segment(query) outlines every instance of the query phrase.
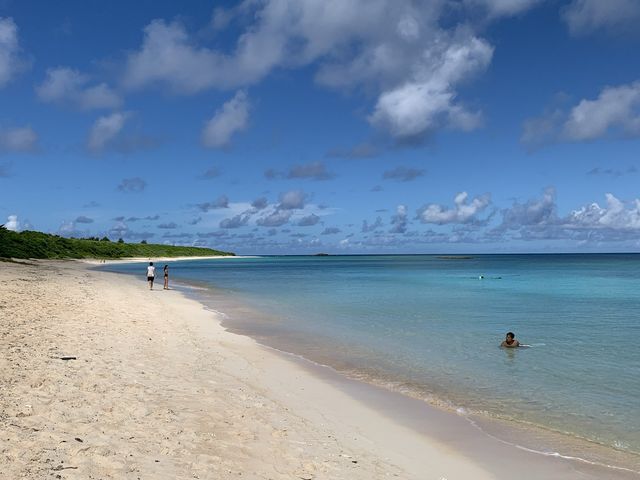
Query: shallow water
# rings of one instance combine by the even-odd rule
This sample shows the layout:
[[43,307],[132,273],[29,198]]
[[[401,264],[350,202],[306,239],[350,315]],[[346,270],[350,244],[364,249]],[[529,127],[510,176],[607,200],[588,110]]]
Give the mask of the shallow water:
[[[353,376],[472,413],[541,426],[633,454],[640,453],[640,299],[640,255],[610,255],[483,255],[462,259],[422,256],[273,257],[177,262],[171,262],[171,281],[195,282],[210,289],[206,294],[216,309],[227,313],[226,327],[255,336],[263,342],[332,366]],[[509,329],[531,348],[512,350],[497,348]],[[140,264],[109,266],[110,270],[139,274]]]

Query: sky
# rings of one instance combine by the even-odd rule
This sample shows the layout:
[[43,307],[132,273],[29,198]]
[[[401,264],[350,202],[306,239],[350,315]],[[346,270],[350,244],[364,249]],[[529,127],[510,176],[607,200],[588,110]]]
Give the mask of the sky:
[[213,247],[242,254],[607,252],[640,251],[640,0],[363,0],[125,1],[69,0],[64,2],[0,0],[0,223],[13,230],[37,230],[69,237],[107,236],[113,240]]

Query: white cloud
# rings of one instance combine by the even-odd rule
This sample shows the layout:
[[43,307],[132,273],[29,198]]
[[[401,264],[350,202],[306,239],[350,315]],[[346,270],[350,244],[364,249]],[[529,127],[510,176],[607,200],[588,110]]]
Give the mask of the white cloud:
[[624,202],[610,193],[605,194],[606,204],[602,206],[596,202],[581,207],[562,217],[558,215],[554,189],[550,187],[545,190],[541,198],[530,200],[523,204],[516,203],[508,209],[503,210],[503,221],[501,225],[490,232],[488,238],[493,240],[504,239],[505,233],[511,231],[511,237],[523,240],[555,240],[566,239],[586,243],[625,241],[636,241],[640,227],[640,198],[629,202]]
[[570,111],[569,117],[564,126],[564,134],[567,139],[575,141],[592,140],[603,136],[613,129],[618,128],[627,135],[640,136],[640,81],[631,84],[614,87],[605,87],[596,100],[583,100]]
[[563,14],[564,19],[567,23],[572,34],[578,35],[583,34],[587,34],[599,30],[609,30],[615,33],[635,29],[640,21],[640,3],[636,0],[574,0],[565,10]]
[[45,80],[36,89],[36,93],[42,101],[50,103],[69,104],[82,110],[117,108],[122,104],[122,98],[104,82],[90,86],[90,77],[74,69],[63,67],[47,69]]
[[317,214],[312,214],[307,216],[303,217],[298,221],[297,225],[303,227],[313,226],[319,223],[320,222],[320,218]]
[[127,112],[118,112],[98,118],[91,129],[87,145],[88,149],[94,152],[102,151],[119,133],[123,128],[127,119],[131,115]]
[[563,108],[557,108],[539,117],[527,119],[524,123],[521,141],[525,144],[531,146],[538,146],[543,144],[566,141],[573,142],[589,141],[613,136],[640,137],[640,80],[632,83],[618,86],[604,87],[596,99],[584,99],[569,109]]
[[[491,60],[493,47],[464,28],[443,28],[438,22],[449,4],[446,0],[283,0],[247,0],[234,9],[216,11],[214,25],[219,29],[241,14],[246,28],[229,51],[217,50],[200,45],[181,23],[155,20],[146,27],[142,46],[128,56],[123,82],[127,88],[142,88],[149,85],[162,85],[177,93],[190,94],[210,88],[232,88],[243,87],[259,82],[276,68],[298,68],[313,64],[317,67],[316,81],[323,85],[336,88],[360,88],[377,96],[377,103],[370,117],[371,123],[399,139],[416,138],[442,126],[470,131],[481,124],[481,114],[465,108],[457,97],[458,85],[486,68]],[[487,3],[493,10],[507,13],[522,10],[514,0],[495,0]]]
[[245,129],[248,126],[250,105],[246,92],[242,91],[238,91],[235,96],[224,104],[206,124],[202,133],[202,141],[205,146],[218,148],[223,147],[229,144],[232,136],[236,133]]
[[493,49],[488,43],[475,37],[468,37],[446,45],[444,49],[433,48],[425,53],[425,62],[416,65],[417,70],[413,77],[405,83],[382,93],[379,98],[373,114],[369,118],[370,122],[379,127],[388,129],[393,136],[400,139],[409,139],[419,137],[444,125],[469,130],[479,127],[480,117],[478,113],[469,112],[456,102],[455,85],[473,74],[485,69],[491,61]]
[[610,193],[606,193],[606,206],[602,207],[597,203],[593,203],[571,212],[565,220],[565,223],[573,227],[588,228],[634,229],[635,230],[640,229],[640,199],[635,199],[628,209],[623,202]]
[[257,225],[265,227],[276,227],[281,226],[289,222],[292,214],[292,210],[276,210],[270,214],[258,219],[256,222]]
[[407,228],[408,218],[408,208],[404,205],[398,205],[396,210],[396,214],[392,217],[391,222],[392,227],[389,233],[405,233]]
[[491,196],[486,194],[476,197],[469,203],[467,202],[468,198],[467,192],[461,192],[456,195],[453,208],[448,208],[438,204],[429,204],[424,206],[418,210],[418,216],[422,223],[445,224],[451,224],[458,223],[463,224],[480,222],[477,216],[485,210],[491,202]]
[[18,28],[12,18],[0,18],[0,88],[5,86],[19,70],[23,67],[23,63],[18,56],[20,49],[18,39]]
[[27,126],[28,127],[23,127],[0,130],[0,151],[19,152],[31,152],[36,150],[38,137],[35,131],[31,127]]
[[281,194],[279,198],[280,202],[277,209],[283,210],[287,210],[300,209],[304,208],[305,202],[307,198],[307,194],[305,192],[298,190],[293,191],[289,191]]
[[538,199],[529,200],[523,204],[516,202],[508,209],[503,210],[503,219],[502,228],[511,229],[517,229],[521,227],[540,226],[544,226],[557,223],[556,206],[555,198],[557,193],[553,187],[549,187],[544,190],[542,197]]
[[9,215],[7,221],[4,225],[7,230],[15,231],[19,231],[20,229],[20,223],[19,223],[17,215]]
[[181,93],[194,93],[213,86],[226,83],[224,79],[225,73],[223,68],[224,56],[209,49],[196,47],[192,42],[183,25],[177,22],[168,24],[161,20],[153,20],[144,30],[145,34],[142,46],[140,50],[129,55],[124,76],[124,85],[129,88],[137,88],[156,83],[163,83],[167,85],[174,91]]

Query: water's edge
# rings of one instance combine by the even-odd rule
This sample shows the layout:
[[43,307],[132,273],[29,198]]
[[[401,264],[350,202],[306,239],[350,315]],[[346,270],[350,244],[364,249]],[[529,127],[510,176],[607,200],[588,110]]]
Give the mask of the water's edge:
[[[250,337],[259,344],[296,362],[314,374],[337,376],[349,382],[381,389],[392,395],[416,400],[424,407],[433,408],[449,416],[462,418],[474,429],[478,430],[485,437],[508,446],[537,456],[554,458],[580,465],[590,473],[589,467],[594,467],[599,473],[601,468],[611,473],[629,474],[631,477],[595,477],[598,478],[640,478],[640,456],[563,432],[552,430],[544,426],[521,421],[514,418],[501,418],[489,415],[485,412],[471,411],[432,394],[425,395],[419,390],[408,388],[403,384],[395,384],[378,378],[370,372],[349,371],[338,368],[329,361],[317,361],[284,345],[271,341],[271,337],[260,335],[259,331],[234,325],[234,319],[219,309],[213,298],[206,296],[212,288],[201,283],[188,281],[181,279],[177,289],[186,296],[202,304],[204,308],[220,316],[223,328],[232,333]],[[405,424],[412,429],[420,430],[413,421],[409,420]],[[363,400],[368,403],[365,395]]]
[[[409,388],[404,384],[394,384],[376,377],[375,373],[355,369],[349,370],[333,364],[329,361],[321,361],[296,351],[285,344],[279,344],[248,325],[234,323],[234,318],[220,311],[220,306],[211,294],[214,289],[208,283],[180,279],[180,283],[173,282],[172,286],[186,296],[199,302],[206,308],[220,314],[222,327],[233,333],[248,336],[264,346],[290,358],[315,374],[332,375],[357,384],[371,386],[385,390],[390,394],[412,399],[422,404],[443,412],[453,418],[460,418],[487,438],[527,453],[577,464],[580,470],[592,468],[605,470],[604,477],[602,471],[592,478],[640,478],[640,456],[582,438],[572,436],[566,432],[560,432],[548,429],[544,426],[523,422],[513,418],[506,419],[492,417],[483,412],[468,411],[445,400],[419,390]],[[360,391],[359,387],[344,387],[355,395]],[[406,426],[419,430],[413,421],[407,419]],[[365,395],[362,399],[366,404],[370,401]],[[343,385],[343,381],[334,378],[335,382]],[[96,270],[106,270],[103,266]],[[124,272],[114,272],[122,274],[131,275]],[[423,413],[415,410],[416,415]],[[249,308],[245,304],[241,308]]]

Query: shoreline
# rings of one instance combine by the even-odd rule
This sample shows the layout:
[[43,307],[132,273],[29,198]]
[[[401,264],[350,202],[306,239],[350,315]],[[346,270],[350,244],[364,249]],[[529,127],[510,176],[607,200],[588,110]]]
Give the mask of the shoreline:
[[[30,266],[11,264],[0,271],[0,280],[4,293],[1,309],[11,321],[3,325],[2,346],[7,352],[0,373],[8,395],[1,397],[0,424],[7,433],[0,464],[9,477],[38,478],[55,471],[62,478],[130,478],[224,478],[242,474],[245,478],[366,479],[394,477],[410,479],[509,479],[516,467],[522,479],[637,478],[554,458],[542,458],[505,445],[494,444],[461,417],[429,408],[423,403],[293,359],[261,345],[249,337],[231,333],[222,327],[221,317],[177,290],[148,292],[145,282],[92,268],[82,262],[36,262]],[[59,356],[72,354],[78,359],[67,363]]]
[[97,266],[102,265],[133,263],[144,263],[149,261],[160,262],[183,261],[194,260],[214,260],[234,258],[239,258],[243,259],[250,258],[258,258],[253,256],[225,255],[219,255],[217,256],[192,256],[170,257],[132,257],[117,259],[68,259],[70,260]]
[[[343,388],[367,405],[372,397],[389,395],[378,407],[384,415],[393,417],[393,399],[409,399],[416,403],[411,407],[415,415],[411,418],[404,418],[403,425],[416,430],[414,419],[423,414],[422,407],[435,411],[436,416],[442,414],[455,422],[462,418],[469,426],[481,432],[484,439],[496,442],[541,458],[551,458],[578,464],[586,468],[581,478],[591,478],[590,468],[605,469],[592,478],[640,478],[640,456],[635,452],[620,449],[582,437],[552,429],[547,426],[513,418],[505,418],[489,415],[484,412],[472,411],[444,400],[436,394],[409,387],[404,381],[391,383],[372,374],[350,369],[344,371],[338,368],[328,359],[321,361],[305,356],[289,346],[276,342],[245,325],[238,327],[229,315],[214,308],[215,300],[205,298],[207,289],[182,280],[185,295],[198,301],[217,314],[222,314],[221,325],[231,333],[251,338],[259,344],[299,364],[314,375],[324,377],[335,377],[332,382],[351,386]],[[465,454],[481,447],[482,438],[464,446]],[[590,452],[590,456],[580,456],[586,451]],[[416,431],[424,431],[423,427]]]
[[[634,453],[612,449],[608,446],[530,423],[484,416],[477,412],[461,412],[449,403],[433,402],[416,393],[391,388],[383,382],[376,382],[371,378],[355,377],[334,367],[330,362],[319,362],[300,353],[269,341],[256,332],[233,324],[233,318],[226,313],[229,303],[221,307],[216,304],[216,298],[206,296],[210,289],[180,278],[180,289],[184,295],[204,305],[209,310],[218,315],[221,326],[233,334],[251,338],[259,345],[297,364],[315,376],[329,379],[367,406],[371,404],[371,398],[388,397],[378,405],[380,413],[388,417],[394,417],[394,402],[404,403],[409,398],[412,403],[410,409],[415,415],[403,419],[403,425],[419,432],[429,431],[423,426],[416,430],[415,419],[425,414],[425,409],[433,410],[430,415],[438,416],[444,414],[441,421],[447,424],[451,421],[455,424],[461,419],[467,424],[467,434],[472,430],[478,430],[482,435],[464,445],[464,454],[473,456],[472,451],[483,448],[482,443],[489,440],[534,456],[522,462],[554,460],[565,461],[582,472],[580,478],[640,478],[640,471],[626,466],[630,462],[608,463],[613,457],[610,453],[618,453],[623,456],[636,457]],[[552,439],[557,451],[548,451],[541,443],[533,444],[525,440],[539,439],[540,434]],[[578,455],[582,448],[591,451],[593,458],[583,458]],[[563,449],[566,440],[575,441],[572,449]],[[238,304],[246,315],[247,305]],[[592,468],[598,473],[594,476],[589,477]],[[567,471],[562,478],[572,478]],[[552,471],[546,471],[544,475],[551,475]]]

